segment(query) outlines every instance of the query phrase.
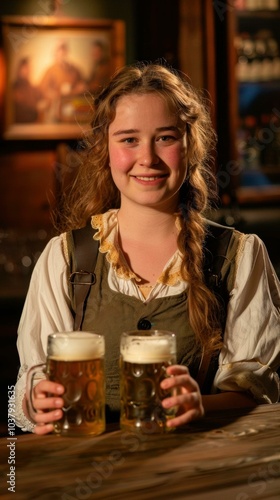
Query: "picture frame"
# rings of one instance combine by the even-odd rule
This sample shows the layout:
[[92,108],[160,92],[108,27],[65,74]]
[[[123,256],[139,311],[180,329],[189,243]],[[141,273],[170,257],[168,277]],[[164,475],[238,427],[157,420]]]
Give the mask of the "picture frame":
[[89,129],[92,112],[93,96],[107,83],[114,72],[125,64],[125,25],[123,20],[84,19],[44,16],[7,16],[1,18],[0,88],[1,136],[3,140],[22,139],[78,139]]

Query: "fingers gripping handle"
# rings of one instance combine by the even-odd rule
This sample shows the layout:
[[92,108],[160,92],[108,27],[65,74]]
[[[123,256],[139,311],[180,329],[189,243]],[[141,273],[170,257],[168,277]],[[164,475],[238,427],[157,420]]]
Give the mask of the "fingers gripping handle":
[[33,400],[35,383],[35,377],[39,374],[41,374],[37,381],[41,380],[43,375],[45,379],[46,377],[46,364],[39,364],[30,368],[27,375],[27,383],[26,394],[27,408],[30,419],[34,422],[35,422],[35,418],[34,418],[37,413],[37,411],[35,407],[34,406]]

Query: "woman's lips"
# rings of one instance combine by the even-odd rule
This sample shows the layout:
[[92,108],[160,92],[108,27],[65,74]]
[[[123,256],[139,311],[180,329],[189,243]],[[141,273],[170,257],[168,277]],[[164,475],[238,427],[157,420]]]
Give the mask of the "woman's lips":
[[156,180],[160,178],[162,178],[162,176],[144,177],[140,176],[136,176],[136,178],[144,181],[151,181]]

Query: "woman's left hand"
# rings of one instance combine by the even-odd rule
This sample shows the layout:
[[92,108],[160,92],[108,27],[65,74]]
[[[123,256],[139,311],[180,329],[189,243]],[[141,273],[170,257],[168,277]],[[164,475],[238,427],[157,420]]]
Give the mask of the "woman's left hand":
[[167,368],[167,373],[169,376],[161,382],[161,388],[169,392],[173,389],[177,389],[174,396],[168,397],[161,402],[164,409],[169,409],[178,406],[177,416],[167,422],[167,427],[175,427],[186,424],[192,421],[200,418],[204,416],[204,408],[202,402],[202,397],[198,383],[191,377],[187,368],[181,365],[173,365]]

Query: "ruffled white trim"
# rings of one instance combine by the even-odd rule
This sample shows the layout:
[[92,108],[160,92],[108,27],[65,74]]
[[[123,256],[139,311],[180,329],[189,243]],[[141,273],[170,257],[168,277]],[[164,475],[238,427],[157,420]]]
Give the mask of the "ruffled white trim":
[[[141,281],[141,279],[129,268],[118,243],[118,221],[117,217],[118,211],[117,209],[112,209],[105,213],[93,216],[91,220],[92,227],[97,230],[94,236],[95,240],[100,241],[100,253],[106,253],[106,258],[115,272],[118,279]],[[156,283],[158,283],[169,286],[174,286],[183,281],[181,271],[182,257],[179,251],[177,250],[167,263],[164,268]],[[179,230],[180,227],[179,216],[176,219],[176,225]]]
[[18,374],[17,383],[15,387],[16,408],[15,417],[15,421],[17,426],[23,431],[30,432],[34,432],[35,424],[30,420],[26,416],[23,410],[23,401],[25,396],[26,390],[26,378],[29,367],[25,364],[21,366]]

